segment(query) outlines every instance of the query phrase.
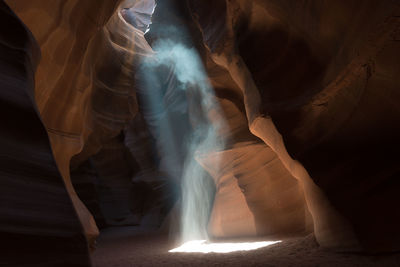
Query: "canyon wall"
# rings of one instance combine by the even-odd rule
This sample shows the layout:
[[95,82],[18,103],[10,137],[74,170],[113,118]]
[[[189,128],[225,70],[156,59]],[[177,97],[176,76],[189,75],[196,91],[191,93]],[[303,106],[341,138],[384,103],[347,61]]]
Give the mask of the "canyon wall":
[[26,265],[54,266],[64,264],[71,266],[89,266],[89,248],[77,213],[59,170],[49,141],[49,137],[34,99],[35,77],[36,67],[40,58],[40,51],[37,43],[31,33],[4,2],[0,0],[0,84],[1,118],[0,195],[0,237],[1,241],[0,264],[5,266]]
[[400,216],[396,207],[399,197],[396,193],[398,186],[398,133],[399,112],[394,99],[398,99],[398,64],[400,56],[398,46],[399,6],[397,1],[339,1],[322,3],[318,1],[225,1],[193,1],[189,1],[193,16],[202,32],[204,42],[212,60],[227,71],[242,93],[250,130],[274,150],[291,173],[302,183],[310,211],[313,216],[315,233],[320,244],[356,247],[358,242],[361,248],[376,251],[399,250],[398,225]]
[[[188,0],[187,5],[171,0],[160,3],[153,17],[152,31],[147,35],[150,45],[165,38],[197,50],[215,93],[214,99],[221,109],[208,114],[209,121],[217,126],[223,118],[226,124],[217,135],[226,141],[226,148],[195,159],[215,181],[216,195],[208,229],[214,237],[254,235],[287,236],[315,232],[318,242],[323,246],[349,250],[392,251],[400,249],[399,231],[400,215],[396,205],[400,200],[397,191],[399,187],[399,133],[400,112],[398,108],[400,57],[399,43],[400,35],[399,6],[397,1],[302,1]],[[10,153],[2,155],[2,178],[0,210],[11,221],[1,221],[0,233],[10,240],[21,240],[33,235],[26,246],[33,246],[39,237],[46,246],[63,241],[66,247],[56,247],[70,252],[87,264],[88,244],[92,249],[98,230],[93,217],[77,195],[71,181],[70,169],[76,169],[97,153],[98,169],[107,174],[108,151],[123,144],[115,142],[124,130],[125,142],[141,169],[139,180],[151,180],[152,176],[180,180],[182,162],[173,163],[180,167],[170,173],[155,171],[151,153],[157,153],[164,167],[173,161],[167,149],[172,142],[179,143],[196,124],[198,95],[175,90],[176,83],[167,70],[159,70],[167,80],[159,101],[167,106],[167,117],[180,134],[171,138],[164,132],[154,133],[156,127],[147,121],[149,129],[145,129],[138,115],[152,119],[140,99],[157,92],[157,85],[148,90],[136,81],[137,64],[142,58],[156,56],[142,34],[130,34],[131,28],[116,11],[120,1],[41,0],[6,1],[18,17],[1,0],[1,63],[3,109],[2,144]],[[26,226],[18,225],[22,219],[13,210],[26,214]],[[120,180],[128,181],[134,173],[128,170]],[[30,199],[13,193],[28,191]],[[35,68],[39,60],[39,46],[42,56],[35,75]],[[15,33],[5,26],[13,22]],[[34,212],[29,210],[30,205],[40,208]],[[217,167],[215,158],[222,159]],[[151,141],[158,144],[150,149]]]
[[[113,13],[119,1],[104,1],[100,4],[96,1],[43,1],[39,2],[27,1],[8,1],[8,3],[29,28],[38,42],[42,53],[42,57],[35,76],[35,99],[43,121],[50,138],[55,159],[64,180],[68,192],[72,199],[90,244],[93,244],[94,240],[98,234],[98,229],[91,215],[76,194],[70,179],[70,159],[81,151],[89,135],[95,131],[99,140],[105,136],[118,134],[118,129],[107,130],[107,123],[113,123],[95,112],[96,106],[103,103],[93,103],[92,95],[98,93],[104,85],[99,85],[94,82],[92,67],[101,65],[98,54],[108,43],[102,36],[103,27]],[[109,105],[118,105],[119,103],[109,103]],[[102,125],[102,121],[106,121],[106,126]],[[92,138],[95,143],[97,138]]]

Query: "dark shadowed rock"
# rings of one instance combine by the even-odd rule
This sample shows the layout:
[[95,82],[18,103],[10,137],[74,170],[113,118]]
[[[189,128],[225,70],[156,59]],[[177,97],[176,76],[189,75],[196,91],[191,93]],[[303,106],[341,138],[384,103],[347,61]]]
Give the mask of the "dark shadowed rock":
[[1,117],[0,144],[0,236],[1,242],[0,265],[9,266],[30,264],[40,266],[89,266],[88,245],[80,222],[64,184],[53,155],[48,136],[34,101],[34,74],[39,58],[39,50],[36,42],[31,33],[2,0],[0,2],[0,110]]

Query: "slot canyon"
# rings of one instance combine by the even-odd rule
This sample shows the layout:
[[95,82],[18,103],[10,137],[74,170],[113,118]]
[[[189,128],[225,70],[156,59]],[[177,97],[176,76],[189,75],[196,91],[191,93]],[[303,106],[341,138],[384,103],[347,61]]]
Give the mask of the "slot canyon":
[[83,267],[148,266],[400,266],[400,1],[393,0],[19,0],[0,0],[0,266],[78,266]]

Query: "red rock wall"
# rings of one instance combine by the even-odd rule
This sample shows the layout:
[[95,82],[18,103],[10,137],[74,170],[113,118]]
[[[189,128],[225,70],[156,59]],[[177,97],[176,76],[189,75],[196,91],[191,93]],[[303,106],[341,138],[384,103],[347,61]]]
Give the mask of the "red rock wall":
[[[313,223],[317,239],[323,246],[353,249],[363,248],[374,251],[388,251],[400,249],[399,231],[400,215],[396,206],[398,202],[398,124],[400,116],[397,106],[399,78],[399,7],[396,1],[286,1],[264,0],[253,1],[189,0],[185,16],[169,11],[155,14],[155,40],[169,34],[163,32],[163,19],[174,21],[175,25],[187,25],[188,34],[180,39],[192,39],[202,58],[227,123],[221,134],[227,141],[227,150],[221,151],[224,169],[215,171],[212,161],[197,159],[214,179],[217,189],[215,207],[210,223],[210,231],[216,236],[307,232]],[[70,164],[76,166],[101,149],[102,144],[119,134],[138,111],[134,89],[135,49],[143,49],[145,55],[151,54],[143,39],[126,38],[129,27],[116,15],[109,21],[118,1],[42,1],[7,1],[34,34],[42,51],[42,60],[36,73],[35,98],[50,138],[55,159],[88,238],[97,236],[97,229],[91,216],[74,192],[70,179]],[[189,117],[196,118],[195,97],[188,95]],[[210,120],[217,124],[221,115],[209,113]],[[226,198],[237,202],[235,213]],[[162,135],[158,143],[169,142]]]
[[35,82],[34,75],[40,56],[40,52],[37,44],[31,33],[4,2],[0,0],[0,107],[1,111],[0,144],[0,234],[1,243],[0,262],[3,266],[46,265],[58,266],[62,265],[75,266],[89,266],[89,249],[80,220],[66,188],[50,145],[49,138],[34,99],[34,92]]
[[[394,188],[398,188],[398,153],[397,126],[400,116],[393,100],[398,98],[398,63],[399,56],[397,40],[399,24],[398,15],[399,7],[396,1],[336,1],[332,2],[306,1],[213,1],[207,2],[194,0],[188,2],[202,32],[204,41],[211,54],[213,61],[227,70],[244,95],[243,100],[250,126],[250,130],[273,148],[291,173],[303,183],[308,206],[313,216],[316,236],[320,244],[328,246],[354,246],[357,241],[364,249],[377,250],[396,250],[400,245],[397,225],[400,219],[400,215],[394,204],[399,200]],[[286,154],[272,125],[268,118],[253,121],[253,115],[258,113],[271,116],[291,156]],[[305,167],[305,171],[291,157],[299,160]],[[211,15],[216,13],[222,14],[217,17]]]
[[[85,142],[92,131],[97,128],[97,132],[100,139],[106,135],[93,114],[92,96],[95,85],[92,81],[92,67],[98,60],[98,54],[101,44],[108,42],[101,38],[103,27],[113,13],[119,1],[104,1],[100,4],[96,1],[48,1],[39,2],[33,1],[9,1],[10,6],[28,26],[39,43],[42,53],[42,58],[36,74],[35,91],[35,98],[44,123],[49,134],[57,164],[61,172],[68,190],[90,242],[98,235],[97,227],[92,217],[77,196],[70,180],[70,159],[81,151]],[[98,43],[93,44],[95,37]]]

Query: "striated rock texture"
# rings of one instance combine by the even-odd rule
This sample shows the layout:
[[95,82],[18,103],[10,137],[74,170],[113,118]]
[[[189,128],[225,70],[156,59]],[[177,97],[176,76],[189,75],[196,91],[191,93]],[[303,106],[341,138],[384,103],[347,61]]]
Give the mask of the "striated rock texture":
[[1,242],[0,265],[9,266],[23,266],[27,265],[46,266],[58,266],[63,264],[70,266],[89,266],[88,247],[82,227],[53,155],[46,129],[41,120],[34,98],[34,74],[40,55],[38,46],[31,33],[4,2],[0,1],[0,106],[1,112],[0,149],[0,238]]
[[[102,28],[113,13],[119,1],[104,1],[99,4],[97,1],[43,1],[39,2],[27,1],[8,1],[11,6],[32,31],[39,44],[42,51],[42,59],[36,74],[35,97],[44,123],[48,131],[56,161],[84,228],[86,235],[91,243],[98,234],[98,230],[91,215],[76,195],[70,179],[70,159],[83,149],[84,143],[91,150],[95,151],[100,148],[100,144],[93,147],[92,143],[98,144],[100,140],[119,133],[118,127],[124,127],[119,114],[111,118],[98,113],[96,108],[105,96],[100,95],[107,88],[107,84],[97,82],[97,69],[102,66],[99,55],[100,50],[106,56],[104,50],[108,45],[107,37],[103,34],[108,32]],[[129,94],[125,94],[121,101],[118,92],[102,110],[125,103],[125,112],[131,113],[134,108],[128,109],[129,104]],[[87,157],[83,157],[79,162],[83,162]],[[132,107],[137,107],[134,102]],[[118,64],[118,70],[122,66]],[[99,96],[93,99],[93,95]],[[88,136],[92,136],[89,141]],[[116,77],[112,75],[108,77]]]
[[[43,244],[64,243],[65,251],[77,256],[69,260],[86,262],[87,244],[92,244],[99,231],[92,216],[81,200],[85,201],[91,213],[96,213],[95,191],[81,188],[90,180],[80,168],[92,157],[98,177],[116,197],[98,204],[116,204],[120,210],[104,209],[115,212],[104,216],[116,221],[129,216],[129,208],[142,215],[165,200],[154,188],[160,183],[180,183],[186,153],[183,143],[196,126],[207,121],[219,127],[218,138],[224,139],[224,149],[195,157],[197,161],[212,177],[217,187],[208,231],[215,237],[255,235],[288,236],[307,233],[313,230],[321,246],[348,250],[391,251],[400,250],[400,212],[396,205],[399,201],[399,108],[399,5],[397,1],[349,1],[213,0],[159,1],[147,42],[142,32],[126,22],[118,9],[128,7],[137,1],[21,0],[7,2],[33,33],[42,52],[42,59],[33,78],[38,53],[33,39],[16,16],[1,2],[1,76],[3,105],[2,144],[10,153],[2,156],[1,202],[0,233],[8,239],[19,240],[14,234],[42,236]],[[144,62],[158,57],[150,46],[164,38],[197,50],[215,93],[212,100],[219,107],[208,111],[207,118],[201,117],[199,94],[192,88],[186,92],[180,89],[174,73],[176,66],[158,66],[154,73],[147,75]],[[134,156],[140,172],[135,175],[123,159],[124,149]],[[128,189],[132,177],[139,185],[132,196]],[[32,201],[21,197],[15,198],[15,192],[32,193]],[[28,214],[25,228],[20,214]],[[126,205],[129,198],[134,199],[133,208]],[[126,138],[123,142],[117,138],[123,131]],[[15,23],[11,33],[6,23]],[[152,214],[166,213],[162,207]],[[78,171],[71,176],[70,168]],[[11,158],[19,164],[10,164]],[[27,210],[34,205],[39,209]]]
[[[197,88],[186,87],[187,110],[191,124],[189,132],[205,123],[211,122],[219,131],[217,139],[223,140],[225,149],[207,154],[203,154],[196,159],[208,172],[213,177],[216,187],[216,192],[213,210],[209,224],[209,232],[213,237],[220,238],[265,235],[280,237],[296,234],[305,234],[312,228],[312,222],[305,204],[303,193],[297,181],[289,174],[273,151],[260,140],[250,133],[239,88],[235,84],[228,72],[214,63],[204,47],[201,33],[190,17],[190,11],[176,1],[163,1],[155,12],[149,38],[155,44],[161,40],[168,40],[172,48],[182,45],[196,50],[202,58],[215,91],[216,96],[210,96],[215,103],[215,107],[209,110],[206,118],[201,117],[203,112],[199,99],[202,95]],[[167,107],[171,99],[166,92],[164,101]],[[175,96],[176,106],[184,106],[179,98]],[[172,92],[179,91],[175,88],[167,89]],[[175,127],[180,134],[185,131]],[[164,133],[159,142],[165,137]]]
[[[136,83],[135,79],[136,65],[145,57],[152,55],[152,50],[144,38],[143,33],[126,23],[117,9],[131,6],[136,1],[125,1],[119,6],[120,1],[103,1],[100,5],[95,1],[48,1],[37,3],[30,1],[8,2],[32,31],[38,42],[42,51],[42,59],[36,73],[35,96],[43,121],[49,134],[56,161],[84,228],[85,233],[91,245],[98,234],[97,227],[91,215],[76,194],[73,184],[80,189],[80,196],[89,202],[93,201],[93,196],[84,197],[87,192],[82,192],[82,177],[78,174],[73,175],[78,181],[71,181],[70,166],[75,170],[101,150],[103,145],[116,138],[137,113],[138,108],[135,91]],[[131,175],[127,174],[122,178],[127,181],[126,186],[130,185]],[[111,156],[108,160],[115,160]]]
[[[397,39],[399,24],[398,14],[399,10],[397,1],[363,1],[339,1],[322,3],[318,1],[196,1],[189,1],[194,16],[202,32],[204,41],[214,62],[226,69],[244,95],[243,99],[250,130],[268,144],[275,151],[291,173],[304,185],[305,196],[314,221],[317,240],[323,245],[344,247],[360,243],[363,248],[376,251],[398,250],[400,245],[398,225],[400,217],[396,204],[399,200],[397,179],[399,158],[396,150],[399,146],[397,126],[400,116],[394,100],[398,98],[399,49]],[[291,156],[303,163],[307,172],[285,152],[276,130],[275,125]],[[267,118],[258,117],[262,114],[271,116],[273,123]]]

